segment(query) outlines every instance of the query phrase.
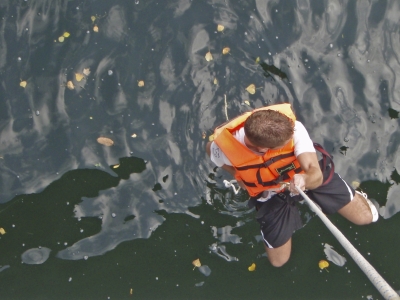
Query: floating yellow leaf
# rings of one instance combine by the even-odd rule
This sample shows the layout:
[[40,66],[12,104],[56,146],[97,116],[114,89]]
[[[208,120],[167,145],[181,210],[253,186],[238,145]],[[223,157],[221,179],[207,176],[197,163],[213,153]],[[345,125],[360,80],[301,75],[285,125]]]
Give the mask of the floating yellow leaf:
[[63,35],[66,39],[67,38],[70,36],[70,33],[68,32],[64,32]]
[[208,62],[209,61],[213,60],[213,56],[212,56],[211,52],[207,52],[205,56],[205,58]]
[[257,57],[255,61],[255,62],[257,65],[260,61],[260,57]]
[[3,229],[5,228],[0,228],[0,234],[3,235],[7,232]]
[[83,74],[87,76],[90,74],[90,68],[84,68],[83,70]]
[[110,139],[105,137],[99,137],[97,140],[97,142],[103,145],[108,146],[112,146],[114,144],[113,140]]
[[64,36],[60,36],[58,39],[59,42],[64,42]]
[[254,84],[250,84],[246,89],[250,94],[255,94],[256,88]]
[[137,136],[137,134],[132,134],[131,136],[132,138],[136,138]]
[[218,83],[218,82],[217,78],[216,79],[215,77],[213,82],[216,86]]
[[121,164],[117,164],[113,166],[114,169],[118,168],[120,165]]
[[217,30],[218,32],[222,32],[224,30],[224,26],[219,24],[218,23]]
[[96,18],[95,16],[91,16],[92,23],[93,22],[97,19]]
[[355,189],[359,188],[360,184],[361,183],[357,181],[353,181],[352,183],[352,187]]
[[228,47],[224,47],[226,48],[223,48],[222,52],[224,55],[229,53],[230,52],[230,48]]
[[250,102],[247,100],[245,100],[244,103],[249,106],[250,106]]
[[138,81],[138,85],[139,87],[143,87],[145,84],[143,80],[139,80],[141,81]]
[[67,87],[71,90],[73,90],[75,88],[73,82],[72,81],[68,81],[67,83]]
[[98,32],[99,30],[98,26],[96,24],[93,28],[93,29],[94,32]]
[[192,263],[196,269],[196,267],[201,267],[201,263],[199,259],[197,259],[193,261]]
[[78,82],[80,82],[84,77],[84,75],[79,73],[75,73],[75,77]]
[[209,136],[209,140],[210,142],[214,140],[214,134],[213,134]]
[[133,295],[133,289],[131,287],[130,291],[130,295]]
[[27,82],[25,81],[21,81],[20,84],[21,87],[25,88],[27,84]]
[[322,269],[326,269],[327,272],[330,272],[325,268],[329,267],[329,265],[328,261],[324,260],[320,260],[318,266],[319,264],[319,268]]
[[248,268],[249,271],[255,271],[256,267],[256,264],[254,263],[252,263]]

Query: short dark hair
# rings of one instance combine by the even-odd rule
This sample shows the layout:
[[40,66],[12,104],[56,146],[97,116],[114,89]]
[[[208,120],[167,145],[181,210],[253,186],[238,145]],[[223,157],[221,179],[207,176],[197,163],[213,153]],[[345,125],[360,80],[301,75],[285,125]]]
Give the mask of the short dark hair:
[[244,127],[245,134],[246,136],[252,144],[259,147],[272,148],[278,147],[282,145],[293,136],[294,130],[294,124],[293,120],[278,111],[270,110],[261,110],[255,112],[249,116],[245,122]]

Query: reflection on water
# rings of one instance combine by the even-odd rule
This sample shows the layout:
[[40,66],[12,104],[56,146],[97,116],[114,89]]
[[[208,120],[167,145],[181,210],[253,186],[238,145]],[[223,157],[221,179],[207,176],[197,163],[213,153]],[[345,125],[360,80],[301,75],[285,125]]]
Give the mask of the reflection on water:
[[[289,101],[313,138],[334,155],[336,168],[345,179],[365,183],[361,185],[381,206],[381,213],[387,221],[398,222],[394,217],[400,209],[398,182],[391,176],[400,171],[398,117],[400,109],[399,82],[399,1],[300,1],[288,3],[284,1],[177,0],[163,1],[70,1],[26,0],[0,2],[0,226],[5,227],[7,234],[1,237],[2,266],[11,265],[27,249],[47,246],[59,258],[75,260],[103,254],[130,240],[149,239],[174,214],[185,214],[195,221],[206,220],[207,241],[200,245],[223,259],[237,263],[244,254],[235,252],[248,243],[248,234],[253,231],[252,211],[246,207],[246,194],[236,196],[222,185],[222,181],[230,178],[211,164],[204,152],[205,141],[215,126],[245,111],[268,104]],[[115,146],[105,147],[95,141],[100,136],[112,139]],[[374,193],[371,182],[383,183],[379,195]],[[78,82],[76,73],[80,74],[89,68],[91,73]],[[250,83],[258,87],[253,95],[244,90]],[[207,207],[212,208],[216,218],[206,219]],[[208,62],[204,56],[209,50],[215,59]],[[62,42],[57,39],[66,32],[71,35]],[[230,54],[222,55],[223,47],[231,48]],[[67,88],[67,81],[74,83],[74,89]],[[217,31],[217,24],[225,26],[222,32]],[[19,85],[22,80],[27,82],[25,89]],[[142,79],[145,86],[137,86]],[[378,222],[377,229],[385,225]]]

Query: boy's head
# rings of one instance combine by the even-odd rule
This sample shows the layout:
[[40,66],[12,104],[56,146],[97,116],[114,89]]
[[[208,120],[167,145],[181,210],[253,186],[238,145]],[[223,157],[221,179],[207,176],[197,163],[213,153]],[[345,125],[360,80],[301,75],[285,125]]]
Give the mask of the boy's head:
[[293,136],[294,130],[294,124],[293,120],[278,111],[270,110],[261,110],[255,112],[248,117],[244,125],[245,134],[248,140],[254,145],[258,147],[268,148],[270,149],[284,146]]

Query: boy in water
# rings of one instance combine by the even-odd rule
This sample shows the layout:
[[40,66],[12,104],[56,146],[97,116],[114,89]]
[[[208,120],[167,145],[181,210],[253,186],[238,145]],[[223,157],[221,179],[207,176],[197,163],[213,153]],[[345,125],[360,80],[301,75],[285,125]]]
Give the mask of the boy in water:
[[[379,216],[376,208],[363,192],[356,191],[343,180],[330,166],[318,161],[315,148],[303,124],[296,120],[289,104],[279,104],[258,109],[240,116],[217,128],[214,134],[214,141],[208,143],[206,147],[207,152],[213,162],[236,178],[239,185],[248,191],[251,197],[250,201],[257,209],[257,220],[260,224],[260,228],[268,258],[272,265],[278,267],[283,265],[289,260],[291,251],[291,237],[294,231],[302,227],[299,211],[294,200],[298,194],[296,186],[307,193],[321,208],[325,214],[331,214],[337,212],[350,221],[358,225],[363,225],[377,221]],[[283,182],[287,184],[289,192],[283,192]]]

